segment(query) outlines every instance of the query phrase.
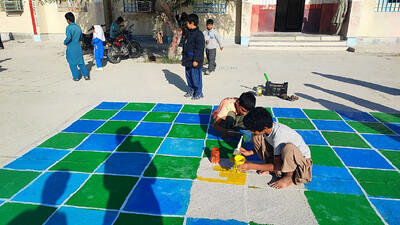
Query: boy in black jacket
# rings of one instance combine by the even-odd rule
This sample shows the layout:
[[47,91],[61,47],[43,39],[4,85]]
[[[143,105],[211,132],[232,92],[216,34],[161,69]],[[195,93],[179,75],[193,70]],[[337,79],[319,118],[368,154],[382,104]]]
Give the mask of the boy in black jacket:
[[202,88],[202,72],[201,70],[203,65],[205,41],[203,33],[199,30],[198,25],[199,19],[196,14],[190,14],[187,19],[187,27],[189,31],[186,36],[185,42],[183,48],[182,60],[182,64],[185,68],[186,79],[188,84],[188,92],[183,96],[188,97],[192,97],[192,100],[197,100],[203,97]]

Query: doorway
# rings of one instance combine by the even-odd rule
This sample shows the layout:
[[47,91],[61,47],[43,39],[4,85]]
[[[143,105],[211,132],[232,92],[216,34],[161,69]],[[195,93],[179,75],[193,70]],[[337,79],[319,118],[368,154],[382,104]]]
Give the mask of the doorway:
[[275,32],[301,32],[302,28],[305,4],[305,0],[278,0],[276,8],[275,25]]

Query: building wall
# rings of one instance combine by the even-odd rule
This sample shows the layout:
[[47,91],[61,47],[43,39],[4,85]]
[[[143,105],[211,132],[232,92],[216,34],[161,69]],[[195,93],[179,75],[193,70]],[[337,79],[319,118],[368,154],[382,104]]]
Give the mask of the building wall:
[[15,33],[19,33],[32,34],[33,32],[31,17],[29,9],[29,5],[27,0],[25,0],[23,5],[25,10],[21,13],[16,13],[8,14],[7,16],[7,13],[2,11],[0,13],[0,32],[3,33],[8,33],[10,32]]
[[[241,9],[236,8],[242,4],[236,4],[236,1],[230,1],[227,7],[227,12],[223,14],[199,13],[199,26],[202,31],[206,28],[206,20],[210,18],[214,20],[214,26],[219,33],[222,39],[229,40],[233,41],[239,34],[237,31],[238,27],[236,25],[236,12]],[[156,15],[156,12],[148,13],[136,13],[132,14],[128,13],[124,13],[123,5],[123,1],[121,0],[117,2],[113,2],[112,9],[112,16],[114,21],[118,16],[123,16],[129,26],[131,24],[135,24],[132,31],[134,35],[147,36],[153,36],[153,19]],[[192,6],[188,6],[179,10],[178,13],[185,12],[189,14],[193,12]],[[171,36],[172,34],[166,25],[164,33],[168,36]],[[160,10],[160,6],[157,0],[154,7],[156,10]]]
[[[67,25],[64,15],[68,11],[60,11],[55,3],[46,4],[42,5],[37,3],[36,7],[37,11],[37,23],[38,30],[42,35],[49,34],[57,36],[65,33],[65,29]],[[20,14],[10,14],[8,15],[4,12],[0,12],[0,31],[3,33],[13,32],[14,36],[25,35],[33,35],[33,30],[28,0],[24,1],[24,11]],[[76,23],[80,25],[84,33],[94,24],[104,24],[104,13],[102,0],[93,0],[88,3],[88,12],[74,12],[76,19]]]
[[349,27],[348,34],[349,37],[384,38],[400,38],[400,12],[375,12],[375,0],[353,0],[351,10]]

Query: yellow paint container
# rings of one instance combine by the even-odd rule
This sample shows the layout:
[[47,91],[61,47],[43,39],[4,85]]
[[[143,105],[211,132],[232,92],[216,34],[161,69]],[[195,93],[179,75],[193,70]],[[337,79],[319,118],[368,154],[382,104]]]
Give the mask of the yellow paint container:
[[235,172],[239,172],[239,169],[238,171],[237,166],[244,164],[246,159],[243,155],[239,154],[239,155],[234,156],[234,160],[233,171]]

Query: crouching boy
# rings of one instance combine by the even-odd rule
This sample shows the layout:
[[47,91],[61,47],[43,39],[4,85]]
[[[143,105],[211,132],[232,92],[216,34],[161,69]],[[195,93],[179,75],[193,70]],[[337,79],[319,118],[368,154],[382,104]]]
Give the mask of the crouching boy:
[[258,107],[248,113],[244,118],[244,125],[253,133],[253,138],[254,150],[249,151],[241,147],[241,153],[245,156],[249,156],[255,153],[265,162],[262,164],[247,162],[238,168],[243,171],[250,170],[258,170],[262,172],[275,172],[278,176],[282,175],[282,177],[277,181],[270,184],[271,187],[279,189],[285,188],[294,184],[307,183],[311,182],[312,174],[312,163],[310,150],[300,135],[294,130],[285,125],[273,121],[269,112],[263,108]]
[[229,136],[236,136],[240,137],[240,135],[237,131],[241,129],[246,129],[243,123],[243,119],[246,114],[255,107],[256,101],[254,95],[250,92],[246,92],[241,94],[239,98],[225,98],[220,104],[216,111],[213,112],[213,125],[214,129],[220,132],[223,139],[227,138]]

